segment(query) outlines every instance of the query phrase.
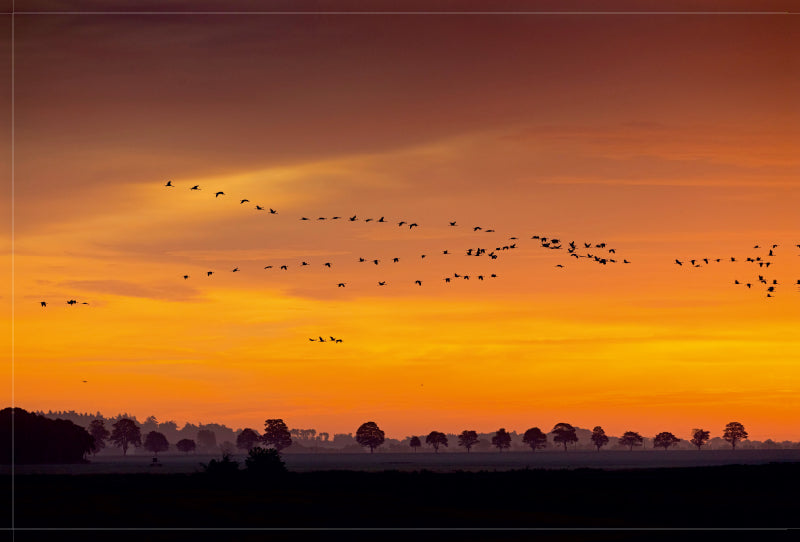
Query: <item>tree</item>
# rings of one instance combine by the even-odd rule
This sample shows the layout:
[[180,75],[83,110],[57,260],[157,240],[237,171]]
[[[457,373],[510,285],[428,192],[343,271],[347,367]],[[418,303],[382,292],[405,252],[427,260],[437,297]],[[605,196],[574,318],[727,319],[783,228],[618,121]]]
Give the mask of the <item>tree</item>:
[[504,449],[510,448],[511,442],[511,437],[504,428],[500,428],[491,439],[491,444],[496,447],[497,447],[500,452]]
[[287,469],[284,462],[281,458],[280,453],[275,449],[269,449],[261,447],[254,447],[249,450],[248,456],[245,460],[246,470],[250,473],[257,476],[273,476],[286,473]]
[[563,423],[563,422],[555,425],[551,432],[554,436],[553,440],[557,443],[562,443],[564,446],[564,451],[567,451],[567,444],[577,442],[578,438],[576,434],[576,429],[568,423]]
[[631,431],[627,431],[619,439],[619,444],[624,446],[628,446],[631,451],[634,446],[642,446],[643,439],[639,433]]
[[362,446],[369,447],[371,453],[374,453],[374,449],[384,443],[385,437],[385,433],[381,430],[379,428],[375,422],[370,421],[363,423],[357,430],[355,440]]
[[591,437],[590,437],[593,443],[596,447],[598,452],[600,451],[601,447],[609,443],[609,439],[605,432],[601,426],[596,426],[593,430]]
[[692,429],[692,439],[689,441],[694,445],[700,450],[702,446],[706,444],[710,437],[710,432],[702,429]]
[[653,443],[654,447],[663,447],[666,451],[669,447],[677,444],[681,440],[671,433],[669,432],[661,432],[655,436]]
[[287,447],[291,446],[292,442],[291,435],[286,425],[282,419],[267,419],[265,422],[265,431],[261,438],[261,440],[264,444],[273,446],[278,452]]
[[109,439],[116,447],[121,447],[123,451],[123,455],[126,455],[129,444],[137,447],[141,445],[141,434],[140,429],[134,421],[128,418],[122,418],[112,425],[113,429]]
[[731,444],[734,451],[737,443],[737,442],[748,438],[748,434],[742,424],[738,422],[731,422],[726,425],[722,438]]
[[207,464],[200,463],[205,473],[216,478],[228,477],[234,475],[238,472],[239,462],[231,460],[231,456],[228,454],[223,454],[221,462],[213,459]]
[[245,428],[237,437],[236,442],[236,447],[240,449],[249,451],[259,442],[260,438],[257,432],[249,428]]
[[94,444],[92,448],[92,454],[94,455],[101,450],[105,448],[105,441],[110,437],[110,432],[105,428],[103,419],[96,419],[89,423],[88,431],[94,439]]
[[445,434],[441,432],[436,431],[432,431],[426,438],[426,444],[431,445],[434,449],[435,453],[438,453],[439,446],[442,445],[446,447],[448,446],[448,440]]
[[210,451],[216,448],[217,445],[216,440],[216,435],[214,431],[207,429],[201,429],[197,431],[196,441],[197,445],[201,450],[205,450]]
[[82,462],[87,454],[91,452],[95,441],[91,434],[84,428],[71,421],[63,419],[50,419],[17,407],[0,409],[0,442],[5,443],[0,448],[0,463],[9,465],[13,461],[18,464],[53,463],[75,463]]
[[546,447],[547,443],[547,436],[538,427],[534,427],[527,430],[524,434],[522,439],[524,443],[530,446],[532,451]]
[[478,436],[476,431],[472,430],[464,430],[458,437],[458,445],[466,448],[467,452],[470,452],[471,447],[479,442]]
[[182,439],[176,443],[176,448],[182,452],[187,453],[196,450],[196,444],[194,440],[188,439]]
[[158,452],[165,451],[169,449],[169,444],[164,434],[156,431],[152,431],[147,434],[143,447],[147,450],[153,452],[156,457]]
[[409,443],[410,447],[416,452],[416,449],[421,446],[421,442],[418,436],[412,436]]

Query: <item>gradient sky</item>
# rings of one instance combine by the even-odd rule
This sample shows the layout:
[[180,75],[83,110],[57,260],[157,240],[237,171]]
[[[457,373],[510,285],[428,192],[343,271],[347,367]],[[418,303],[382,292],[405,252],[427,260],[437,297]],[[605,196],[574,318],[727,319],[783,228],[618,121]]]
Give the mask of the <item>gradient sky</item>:
[[[588,429],[601,424],[610,435],[634,429],[648,436],[667,430],[684,439],[695,426],[719,436],[727,421],[741,421],[755,439],[800,439],[800,214],[800,59],[799,17],[788,15],[124,15],[16,13],[14,23],[14,313],[13,401],[21,408],[135,413],[183,422],[216,422],[262,430],[264,419],[281,417],[289,426],[348,433],[372,419],[392,437],[443,431],[549,428],[562,420]],[[619,263],[604,265],[541,247],[532,234],[614,247]],[[506,246],[520,238],[495,260],[465,256],[466,248]],[[52,10],[47,2],[17,2],[18,11]],[[3,63],[10,66],[10,24],[4,25]],[[771,299],[757,275],[779,282]],[[309,342],[318,335],[342,337],[341,344]],[[706,257],[725,260],[693,268],[687,261]],[[748,256],[773,262],[766,270],[744,261]],[[277,216],[254,210],[255,203],[278,210]],[[753,9],[754,2],[730,2],[734,9]],[[419,223],[419,228],[397,227],[400,220]],[[70,298],[90,305],[67,306]]]

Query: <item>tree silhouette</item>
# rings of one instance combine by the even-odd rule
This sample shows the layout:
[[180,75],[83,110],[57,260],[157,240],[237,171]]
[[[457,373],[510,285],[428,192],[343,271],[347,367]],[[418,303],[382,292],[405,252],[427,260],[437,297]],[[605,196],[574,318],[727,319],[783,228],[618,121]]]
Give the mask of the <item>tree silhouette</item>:
[[273,446],[278,452],[292,444],[291,434],[282,419],[267,419],[265,422],[265,431],[261,438],[261,440],[264,444]]
[[412,436],[409,443],[410,447],[416,452],[416,449],[421,446],[421,442],[418,436]]
[[176,443],[176,448],[182,452],[187,453],[196,449],[196,444],[194,440],[188,439],[182,439]]
[[726,425],[722,438],[727,441],[732,445],[732,449],[735,450],[737,442],[748,438],[748,434],[742,424],[738,422],[731,422]]
[[554,434],[553,440],[558,443],[562,443],[564,446],[564,451],[567,451],[567,444],[577,442],[578,438],[576,434],[576,429],[568,423],[563,423],[563,422],[555,425],[550,434]]
[[471,447],[479,442],[478,436],[476,431],[472,430],[464,430],[458,437],[458,445],[466,448],[467,452],[470,452]]
[[200,463],[205,473],[216,478],[222,478],[234,475],[238,472],[239,462],[231,460],[231,456],[228,454],[223,454],[221,462],[213,459],[207,464]]
[[531,447],[532,451],[543,448],[547,446],[547,436],[538,427],[534,427],[527,430],[524,434],[522,439],[524,443]]
[[500,428],[491,439],[491,444],[496,447],[497,447],[500,452],[504,449],[510,448],[511,442],[511,436],[504,428]]
[[628,446],[631,451],[634,446],[642,446],[643,438],[636,432],[631,431],[627,431],[619,439],[619,444],[624,446]]
[[596,426],[593,430],[591,437],[592,442],[596,446],[598,453],[602,447],[609,443],[609,439],[605,432],[601,426]]
[[112,425],[113,429],[109,439],[116,447],[122,447],[124,457],[127,453],[129,445],[136,447],[141,446],[141,433],[137,423],[128,418],[122,418]]
[[281,458],[280,453],[275,449],[270,449],[259,447],[255,447],[249,450],[248,456],[245,460],[246,469],[250,473],[257,476],[273,476],[286,473],[287,469],[284,462]]
[[260,438],[257,432],[249,428],[245,428],[237,437],[236,442],[236,447],[240,449],[249,451],[259,442]]
[[654,447],[663,447],[666,451],[669,447],[677,444],[681,440],[671,433],[669,432],[661,432],[655,436],[653,443]]
[[692,439],[689,441],[694,445],[700,450],[703,445],[709,440],[710,436],[710,432],[702,429],[692,429]]
[[110,432],[105,428],[103,419],[96,419],[91,421],[87,431],[94,437],[94,444],[92,448],[92,454],[94,455],[101,450],[105,448],[105,441],[110,437]]
[[169,449],[169,444],[164,434],[156,431],[150,431],[146,437],[143,446],[146,450],[153,452],[157,456],[157,452],[165,451]]
[[438,452],[439,446],[442,445],[446,447],[448,446],[448,440],[445,434],[441,432],[436,431],[432,431],[426,438],[426,443],[430,445],[434,448],[436,454]]
[[217,447],[216,439],[216,435],[214,431],[207,429],[200,429],[197,433],[196,440],[197,446],[202,450],[211,450]]
[[374,453],[374,449],[384,443],[385,435],[379,428],[375,422],[370,421],[362,424],[357,430],[355,440],[362,446],[369,447],[371,453]]
[[0,442],[5,443],[0,448],[0,463],[8,464],[12,462],[12,455],[16,464],[44,463],[75,463],[83,461],[86,454],[92,451],[95,440],[87,430],[68,420],[62,419],[51,420],[41,415],[28,412],[18,407],[0,409]]

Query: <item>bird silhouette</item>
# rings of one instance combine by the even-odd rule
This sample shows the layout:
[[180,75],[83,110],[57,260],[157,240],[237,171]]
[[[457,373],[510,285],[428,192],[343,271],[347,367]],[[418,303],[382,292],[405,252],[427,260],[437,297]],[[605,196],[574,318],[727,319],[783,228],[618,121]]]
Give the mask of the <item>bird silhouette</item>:
[[379,220],[377,222],[383,223],[386,222],[384,217],[382,215]]
[[255,208],[257,210],[263,210],[261,211],[265,210],[264,208],[258,205],[256,205]]
[[477,231],[483,229],[479,226],[475,226],[473,229],[473,231]]
[[408,222],[405,221],[400,221],[399,223],[398,221],[398,226],[402,226]]
[[215,197],[218,197],[220,195],[224,195],[224,192],[220,191],[219,191],[215,193]]
[[77,301],[73,299],[69,300],[66,303],[70,305],[73,305],[77,304]]
[[286,270],[288,269],[287,265],[281,265],[280,268],[282,270]]
[[301,266],[307,266],[309,265],[308,262],[303,261],[301,264]]
[[189,277],[189,275],[184,275],[183,277],[184,279],[188,279]]
[[383,286],[386,285],[386,281],[379,281],[378,284],[379,286]]
[[378,265],[379,264],[379,260],[377,259],[376,259],[372,261],[375,265]]
[[329,262],[325,262],[323,265],[329,268],[331,267],[331,263]]
[[562,268],[565,266],[561,264],[557,264],[556,266],[555,264],[555,267]]
[[345,284],[347,283],[338,283],[337,287],[345,287]]
[[207,276],[211,276],[213,273],[213,271],[207,271]]
[[415,283],[416,284],[421,286],[422,284],[421,280],[416,280]]
[[240,204],[243,204],[248,202],[251,200],[246,199],[242,199],[240,202]]
[[418,224],[416,223],[413,223],[409,224],[409,229],[413,228],[414,227],[418,227]]
[[40,302],[42,307],[46,307],[47,305],[48,304],[44,301],[42,301]]
[[369,218],[365,220],[365,222],[369,222],[374,220],[373,218]]
[[677,259],[675,259],[675,263],[679,265],[681,265],[684,263],[682,262]]
[[277,211],[271,208],[269,210],[270,214],[277,214]]
[[233,272],[237,272],[240,270],[238,269],[240,268],[236,267],[231,271]]
[[399,262],[399,258],[398,257],[394,257],[393,259],[393,263],[397,263]]
[[365,258],[361,257],[359,257],[359,262],[366,262]]
[[457,222],[455,221],[453,221],[448,223],[450,224],[448,225],[453,226],[457,226]]
[[354,215],[348,219],[351,221],[355,221],[357,220],[357,216],[355,215]]
[[448,255],[449,253],[449,251],[447,250],[443,250],[443,254],[445,255]]
[[166,181],[168,182],[164,185],[167,187],[172,187],[175,185],[172,185],[171,180],[170,181]]
[[199,185],[196,185],[192,187],[191,186],[190,190],[200,190]]
[[306,217],[301,217],[300,220],[305,221],[310,220]]
[[446,283],[450,283],[451,279],[449,277],[445,277],[444,280]]
[[265,266],[264,269],[270,269],[274,266],[271,265],[267,265],[269,266]]

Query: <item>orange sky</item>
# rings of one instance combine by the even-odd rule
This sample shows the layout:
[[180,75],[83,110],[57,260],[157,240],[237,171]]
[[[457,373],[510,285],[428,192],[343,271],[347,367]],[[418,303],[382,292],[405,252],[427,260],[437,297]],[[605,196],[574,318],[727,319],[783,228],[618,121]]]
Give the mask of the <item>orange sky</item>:
[[[265,418],[283,417],[289,426],[348,433],[372,419],[392,437],[443,431],[550,428],[557,422],[653,435],[667,429],[682,438],[701,425],[718,437],[727,421],[741,421],[754,439],[800,440],[800,231],[799,18],[777,15],[14,15],[14,299],[13,402],[26,409],[96,411],[261,429]],[[603,265],[565,253],[569,240],[619,263]],[[509,246],[515,236],[517,249],[496,251],[499,258],[466,256],[465,249]],[[565,249],[547,250],[532,235],[560,238]],[[779,282],[771,299],[757,275]],[[319,335],[342,337],[342,343],[308,341]],[[772,262],[767,269],[744,261],[748,256]],[[2,60],[9,69],[8,26]],[[693,268],[687,261],[706,257],[712,262]],[[256,204],[279,211],[274,215],[253,209]]]

